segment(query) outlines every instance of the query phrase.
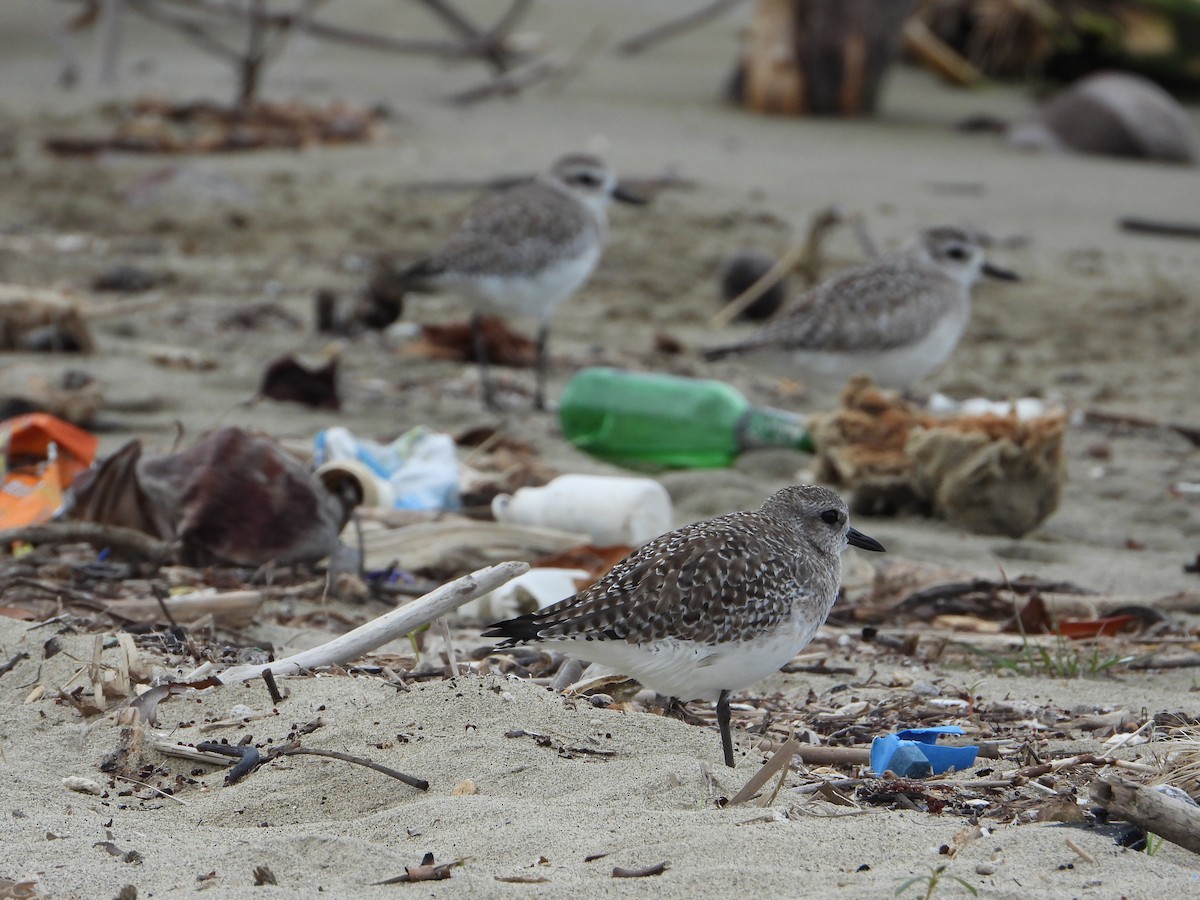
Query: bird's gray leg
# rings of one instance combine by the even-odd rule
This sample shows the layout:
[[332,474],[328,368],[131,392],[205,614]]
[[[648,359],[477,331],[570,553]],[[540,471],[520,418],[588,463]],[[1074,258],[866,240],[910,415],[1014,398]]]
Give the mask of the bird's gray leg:
[[471,335],[474,352],[480,368],[484,404],[490,411],[498,408],[489,368],[487,346],[483,328],[482,313],[476,312],[471,315],[470,324]]
[[729,702],[730,694],[729,690],[722,690],[716,705],[717,718],[722,740],[725,762],[727,766],[731,768],[735,767],[731,731],[731,712]]
[[546,406],[545,402],[547,366],[547,347],[549,328],[549,321],[542,321],[539,326],[536,338],[536,380],[534,408],[539,411],[545,410]]

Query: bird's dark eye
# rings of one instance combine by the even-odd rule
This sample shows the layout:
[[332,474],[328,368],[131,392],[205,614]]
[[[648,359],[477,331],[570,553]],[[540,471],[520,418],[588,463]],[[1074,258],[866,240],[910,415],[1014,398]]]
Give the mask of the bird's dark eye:
[[968,259],[970,254],[966,247],[959,245],[954,245],[946,251],[947,258],[957,261],[964,261]]
[[840,511],[835,509],[830,509],[821,513],[820,516],[821,521],[828,525],[837,525],[841,523],[842,519]]
[[589,187],[594,187],[598,186],[602,183],[602,179],[594,173],[590,172],[577,172],[571,179],[574,183]]

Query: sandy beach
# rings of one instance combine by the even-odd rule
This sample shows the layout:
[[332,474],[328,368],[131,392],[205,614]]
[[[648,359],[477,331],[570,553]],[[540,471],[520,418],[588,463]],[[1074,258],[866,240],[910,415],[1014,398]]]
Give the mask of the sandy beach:
[[[593,279],[553,320],[550,401],[578,368],[606,365],[726,379],[757,403],[816,414],[835,399],[761,374],[749,362],[704,363],[694,350],[746,329],[711,330],[721,261],[740,248],[781,254],[802,238],[812,215],[834,203],[861,216],[872,238],[888,249],[929,224],[967,224],[995,238],[989,255],[1023,280],[979,285],[968,332],[947,366],[916,389],[961,398],[1037,397],[1067,412],[1066,483],[1058,511],[1023,539],[976,535],[921,516],[854,519],[895,557],[993,580],[1030,575],[1142,601],[1179,595],[1162,647],[1196,652],[1200,512],[1200,449],[1168,422],[1199,426],[1200,250],[1193,242],[1121,232],[1119,217],[1194,220],[1200,179],[1195,169],[1090,158],[1030,155],[952,127],[966,115],[1019,116],[1032,101],[1014,86],[958,91],[907,65],[893,71],[877,118],[849,121],[753,117],[720,100],[745,16],[735,15],[637,57],[617,58],[611,44],[672,14],[671,2],[541,3],[527,25],[569,52],[598,34],[601,45],[572,80],[464,109],[444,98],[485,78],[482,66],[365,53],[305,38],[268,70],[266,96],[387,106],[386,134],[363,145],[223,155],[54,157],[40,148],[47,136],[111,131],[116,102],[150,94],[225,101],[234,90],[226,69],[170,33],[129,17],[116,86],[99,85],[96,34],[75,35],[84,77],[70,92],[56,86],[58,3],[0,11],[0,211],[0,281],[85,292],[98,271],[126,262],[156,274],[155,301],[137,313],[96,321],[94,355],[6,354],[0,364],[55,378],[72,368],[96,378],[106,398],[95,423],[103,455],[137,436],[156,451],[220,425],[243,425],[300,446],[332,424],[385,441],[418,424],[455,434],[486,424],[523,441],[554,472],[618,473],[565,442],[553,415],[529,413],[533,370],[499,372],[507,412],[483,413],[475,367],[413,356],[397,337],[364,336],[341,346],[340,412],[267,401],[247,405],[268,362],[287,352],[315,359],[330,343],[312,329],[313,294],[322,287],[351,296],[381,253],[414,260],[446,237],[478,191],[426,188],[538,171],[567,150],[600,152],[628,177],[678,176],[691,186],[660,191],[646,208],[613,208],[607,251]],[[0,661],[18,659],[1,677],[0,876],[50,897],[283,896],[382,897],[420,890],[426,896],[891,896],[904,881],[941,865],[988,897],[1183,897],[1198,891],[1200,858],[1169,842],[1152,855],[1118,846],[1119,827],[1083,821],[1092,769],[990,795],[962,788],[941,812],[812,793],[822,767],[795,767],[772,806],[725,805],[761,765],[767,718],[826,739],[839,715],[884,734],[931,697],[965,702],[919,724],[961,724],[970,740],[1026,741],[1040,755],[1093,753],[1154,767],[1162,742],[1105,745],[1114,733],[1078,724],[1089,716],[1111,716],[1120,735],[1168,714],[1196,723],[1198,670],[1087,665],[1154,648],[1105,639],[1074,652],[1079,674],[987,665],[985,657],[898,652],[864,640],[850,599],[804,654],[805,670],[775,675],[739,697],[736,770],[722,766],[717,731],[653,714],[641,696],[597,703],[504,673],[493,657],[480,674],[439,677],[441,636],[428,635],[421,669],[407,640],[388,644],[352,671],[282,679],[286,701],[273,705],[261,681],[182,693],[161,702],[152,731],[175,743],[244,739],[267,749],[320,718],[302,743],[372,759],[430,782],[426,792],[338,759],[281,756],[231,786],[218,766],[166,756],[144,742],[123,771],[143,771],[149,787],[112,779],[101,770],[129,726],[54,698],[88,682],[89,666],[183,677],[197,660],[141,635],[135,659],[99,621],[0,619]],[[812,477],[813,457],[786,449],[746,453],[728,470],[659,472],[679,523],[757,505],[776,488]],[[267,645],[281,657],[385,612],[379,601],[320,600],[319,594],[269,600],[253,625],[212,637],[236,649]],[[433,29],[416,11],[380,2],[358,9],[360,27]],[[462,321],[466,307],[440,298],[409,298],[403,324]],[[949,776],[963,783],[1008,777],[1033,761],[1017,754]],[[452,867],[446,880],[380,886],[429,854]],[[478,621],[458,619],[452,633],[459,656],[484,656]],[[828,272],[863,260],[845,228],[827,245]],[[161,348],[189,349],[214,361],[207,369],[160,366]],[[1072,822],[1026,814],[1053,794],[1081,811]],[[661,874],[614,879],[613,870],[662,864]],[[95,781],[99,794],[68,791],[65,776]],[[256,866],[267,866],[278,884],[255,886]],[[1021,642],[987,645],[1017,659]],[[936,896],[967,894],[947,878]]]

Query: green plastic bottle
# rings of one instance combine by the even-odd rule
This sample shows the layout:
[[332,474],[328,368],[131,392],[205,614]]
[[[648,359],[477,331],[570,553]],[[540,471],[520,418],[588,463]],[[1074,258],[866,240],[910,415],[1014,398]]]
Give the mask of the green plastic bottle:
[[559,417],[563,433],[572,444],[598,457],[628,465],[648,464],[687,468],[725,467],[741,452],[754,447],[785,446],[811,452],[812,446],[801,416],[778,409],[752,406],[736,388],[721,382],[658,374],[628,372],[606,368],[581,369],[567,384],[560,400]]

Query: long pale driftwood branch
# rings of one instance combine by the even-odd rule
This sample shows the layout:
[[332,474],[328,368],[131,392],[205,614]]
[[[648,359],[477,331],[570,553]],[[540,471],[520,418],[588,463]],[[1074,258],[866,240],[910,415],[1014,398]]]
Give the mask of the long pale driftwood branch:
[[1107,808],[1112,817],[1126,820],[1193,852],[1200,853],[1200,808],[1143,785],[1114,776],[1109,776],[1092,784],[1091,797]]
[[[297,674],[305,669],[346,664],[390,641],[399,638],[444,615],[475,598],[491,591],[528,570],[530,566],[524,562],[510,561],[482,569],[444,585],[411,603],[404,605],[322,645],[267,664],[236,666],[217,675],[225,685],[260,677],[263,671],[270,669],[275,676]],[[183,681],[194,680],[190,674]]]

